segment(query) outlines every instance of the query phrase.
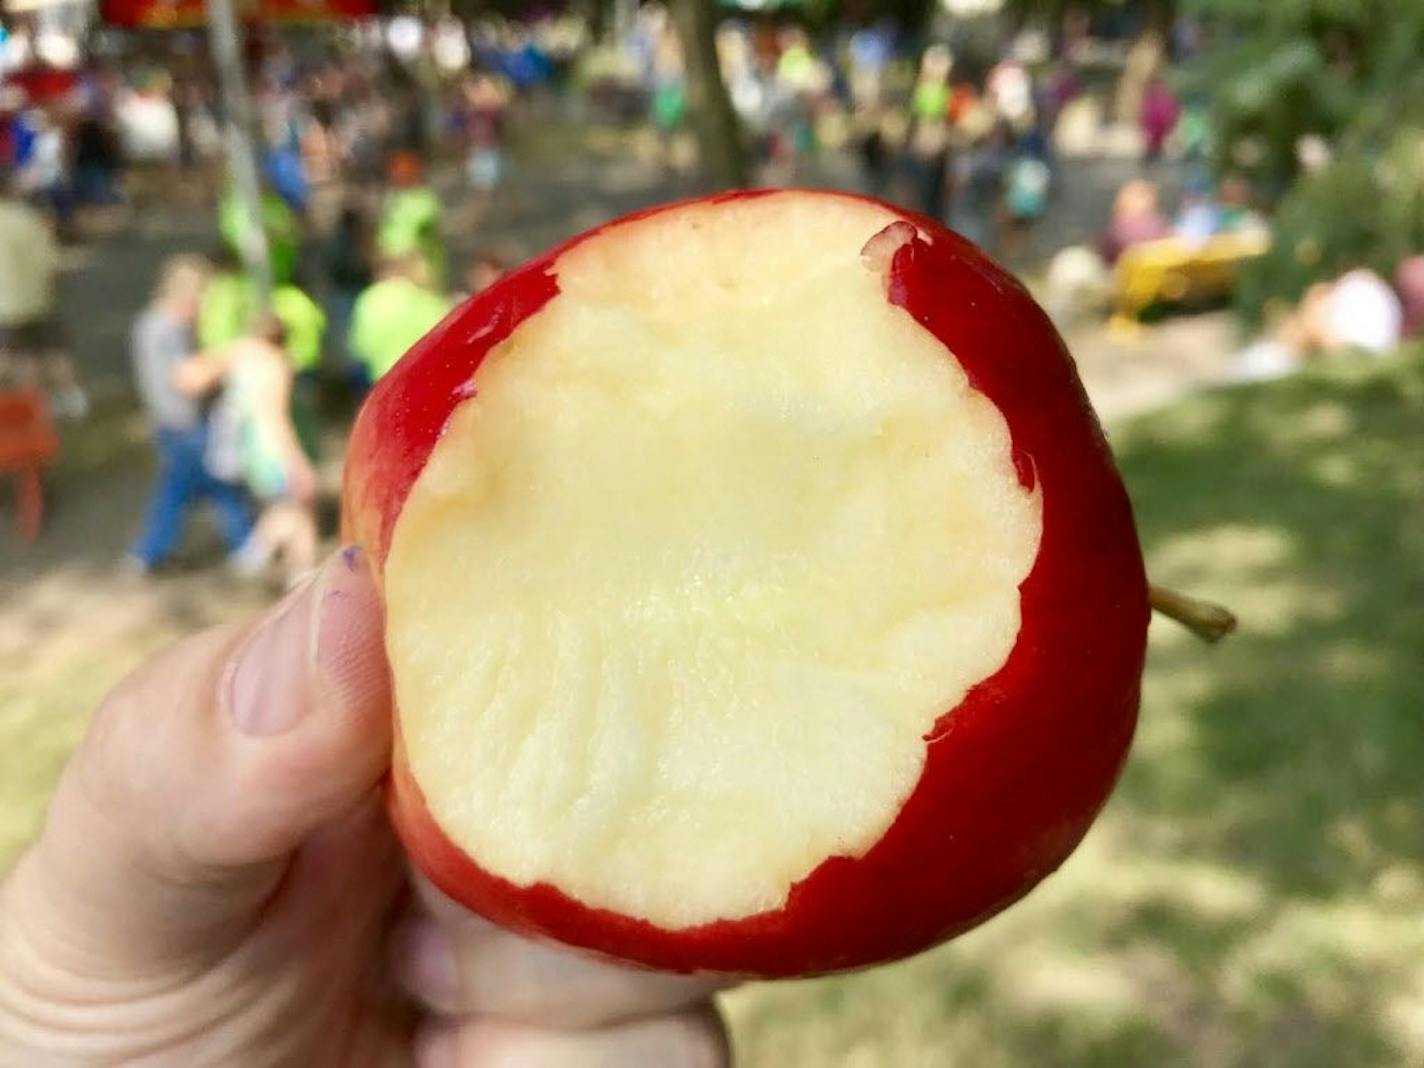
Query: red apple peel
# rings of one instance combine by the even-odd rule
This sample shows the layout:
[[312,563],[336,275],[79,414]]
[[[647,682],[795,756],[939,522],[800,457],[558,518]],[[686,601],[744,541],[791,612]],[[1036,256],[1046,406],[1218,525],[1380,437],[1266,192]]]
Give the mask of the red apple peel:
[[463,404],[495,403],[477,377],[485,360],[569,294],[571,254],[624,240],[625,227],[683,227],[686,220],[717,220],[762,202],[769,210],[866,213],[884,219],[843,253],[873,268],[885,300],[933,338],[1008,426],[1010,478],[1042,500],[1041,530],[1031,568],[1018,587],[1020,623],[1007,658],[923,731],[923,767],[882,835],[862,849],[828,855],[790,886],[781,904],[753,914],[674,927],[587,901],[551,881],[502,878],[453,841],[411,765],[408,737],[398,728],[389,802],[395,827],[417,867],[453,898],[504,926],[639,964],[677,971],[786,976],[853,968],[913,953],[974,926],[1023,895],[1067,858],[1104,802],[1124,759],[1135,720],[1150,601],[1128,501],[1070,361],[1048,319],[1021,287],[967,242],[938,225],[885,205],[835,193],[739,193],[657,209],[580,237],[529,264],[451,314],[376,387],[361,414],[350,445],[344,519],[345,536],[367,547],[384,584],[396,528],[411,491],[435,452],[457,441],[452,415]]

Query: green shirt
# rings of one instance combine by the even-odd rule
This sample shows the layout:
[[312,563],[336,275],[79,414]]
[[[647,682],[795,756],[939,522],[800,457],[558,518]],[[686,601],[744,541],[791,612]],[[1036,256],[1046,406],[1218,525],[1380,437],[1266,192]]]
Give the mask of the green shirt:
[[[203,298],[198,325],[199,345],[204,349],[219,347],[247,334],[255,309],[255,298],[251,282],[237,273],[225,273],[214,276],[209,282]],[[327,323],[325,313],[304,291],[293,285],[280,285],[272,294],[272,311],[282,323],[285,331],[285,345],[297,373],[319,370],[321,364],[322,344]]]
[[943,120],[947,118],[950,95],[949,87],[941,82],[920,82],[914,89],[911,101],[911,109],[914,117],[925,120]]
[[212,276],[203,293],[197,328],[200,349],[215,349],[241,337],[247,332],[254,312],[251,282],[238,273],[220,273]]
[[300,373],[319,370],[321,362],[322,344],[327,324],[325,312],[302,290],[292,285],[283,285],[274,290],[272,301],[272,311],[282,323],[285,331],[285,346],[291,358],[294,371]]
[[[296,216],[277,195],[269,193],[264,195],[262,202],[263,227],[266,233],[273,281],[276,286],[290,281],[295,273],[300,245],[299,224]],[[249,224],[247,213],[233,190],[229,189],[219,204],[218,213],[218,228],[223,241],[235,252],[241,253],[243,235]]]
[[349,342],[352,352],[367,368],[373,382],[381,377],[418,341],[448,313],[451,304],[446,298],[404,278],[396,277],[380,281],[367,288],[358,298],[353,309]]
[[431,284],[441,289],[445,282],[445,260],[441,226],[441,205],[435,193],[426,186],[394,190],[386,201],[376,235],[377,250],[382,257],[395,259],[417,253],[426,260],[431,272]]

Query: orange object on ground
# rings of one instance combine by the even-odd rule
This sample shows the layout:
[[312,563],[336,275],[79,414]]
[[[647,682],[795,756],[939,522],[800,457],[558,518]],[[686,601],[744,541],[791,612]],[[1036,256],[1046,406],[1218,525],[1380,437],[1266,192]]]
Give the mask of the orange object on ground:
[[0,471],[16,473],[18,483],[18,507],[21,533],[28,540],[33,540],[38,536],[43,516],[41,470],[55,455],[59,442],[49,418],[47,406],[41,393],[31,391],[0,391]]

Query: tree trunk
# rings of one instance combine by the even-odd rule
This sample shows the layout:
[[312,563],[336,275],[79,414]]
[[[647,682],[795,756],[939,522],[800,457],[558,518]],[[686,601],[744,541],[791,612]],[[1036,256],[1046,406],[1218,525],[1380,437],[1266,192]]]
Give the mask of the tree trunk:
[[264,221],[261,187],[255,145],[256,136],[252,105],[243,64],[243,38],[232,0],[214,0],[209,6],[209,36],[218,71],[224,114],[224,131],[230,177],[247,222],[238,252],[244,262],[262,309],[269,305],[272,289],[272,268]]
[[738,121],[722,79],[715,46],[715,0],[671,0],[671,15],[684,52],[689,113],[698,139],[701,168],[705,179],[716,188],[743,188],[749,185],[749,171]]

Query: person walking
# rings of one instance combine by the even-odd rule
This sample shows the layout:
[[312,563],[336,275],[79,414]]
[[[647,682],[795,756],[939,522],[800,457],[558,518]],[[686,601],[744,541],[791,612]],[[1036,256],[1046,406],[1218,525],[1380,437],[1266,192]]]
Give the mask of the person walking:
[[253,527],[247,496],[238,484],[212,476],[206,465],[210,434],[205,400],[219,387],[227,370],[220,357],[196,357],[195,329],[208,272],[206,261],[196,256],[176,256],[165,262],[152,303],[136,321],[131,336],[133,365],[139,394],[153,429],[159,464],[158,477],[140,536],[129,558],[134,571],[150,573],[169,559],[181,538],[189,508],[198,501],[211,501],[216,511],[221,533],[234,562],[240,564]]
[[365,389],[379,379],[419,340],[447,314],[451,307],[451,301],[431,287],[426,262],[417,252],[386,261],[379,279],[359,296],[353,310],[349,344],[353,356],[365,373]]
[[316,514],[317,474],[302,444],[291,412],[294,376],[290,352],[284,347],[286,331],[281,319],[271,311],[258,314],[249,335],[231,344],[219,357],[227,366],[224,401],[235,424],[236,457],[240,476],[262,508],[252,535],[251,548],[243,551],[241,565],[247,573],[260,576],[274,559],[281,562],[284,584],[291,588],[315,567],[318,545]]
[[373,281],[373,237],[369,220],[359,201],[349,196],[341,209],[336,223],[328,237],[322,254],[326,277],[328,317],[335,339],[334,349],[339,355],[342,380],[353,386],[353,392],[362,392],[365,387],[357,388],[360,373],[352,371],[356,362],[350,347],[350,333],[355,304],[360,295]]
[[424,165],[413,152],[397,152],[392,156],[389,167],[389,191],[385,200],[376,231],[377,255],[384,260],[400,259],[416,253],[425,260],[429,285],[441,290],[446,284],[446,253],[442,231],[442,206],[437,196],[426,180]]

